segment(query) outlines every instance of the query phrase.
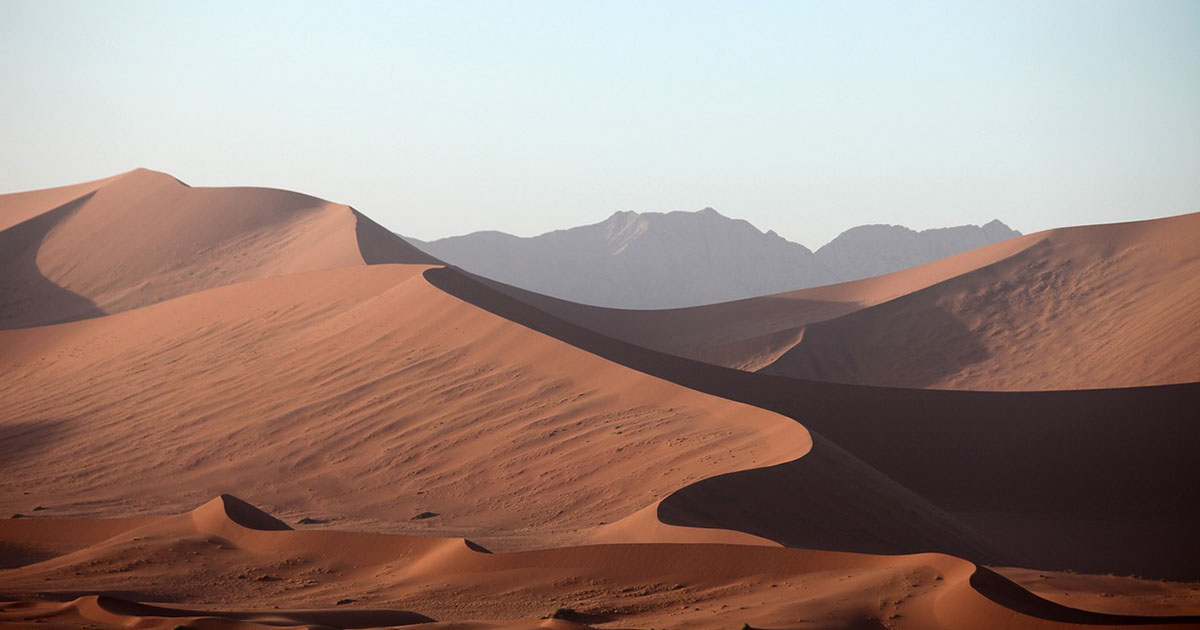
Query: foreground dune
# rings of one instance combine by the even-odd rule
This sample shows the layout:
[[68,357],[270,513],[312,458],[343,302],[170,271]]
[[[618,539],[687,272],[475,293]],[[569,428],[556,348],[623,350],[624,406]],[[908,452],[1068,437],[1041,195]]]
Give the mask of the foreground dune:
[[[127,528],[100,542],[78,543],[94,526],[113,528],[104,521],[60,521],[55,539],[76,549],[0,573],[0,591],[14,601],[2,605],[0,624],[38,621],[37,627],[76,626],[167,628],[260,628],[316,625],[355,628],[437,623],[420,627],[569,628],[596,625],[627,627],[727,628],[746,623],[759,628],[1061,628],[1133,625],[1150,628],[1194,628],[1200,617],[1113,615],[1063,606],[1034,595],[992,572],[946,555],[883,556],[713,544],[604,545],[497,554],[462,539],[370,534],[317,530],[293,531],[278,520],[231,496],[221,496],[188,513],[123,523]],[[24,523],[0,522],[0,542],[22,544]],[[559,608],[571,608],[567,621],[539,619]],[[138,600],[173,601],[170,606],[142,604]],[[42,602],[25,599],[37,592]]]
[[782,509],[730,511],[708,525],[707,540],[748,540],[719,530],[738,530],[775,543],[890,553],[933,549],[991,561],[1005,557],[943,512],[823,440],[815,450],[807,430],[787,417],[702,393],[623,367],[452,296],[427,279],[438,267],[381,265],[292,275],[214,289],[120,314],[59,325],[0,332],[0,402],[5,408],[0,509],[29,514],[35,502],[56,515],[99,515],[114,509],[138,513],[179,509],[182,503],[235,486],[287,516],[307,516],[368,529],[468,533],[501,548],[542,547],[574,540],[696,540],[698,533],[660,527],[658,518],[606,527],[672,497],[673,525],[686,525],[713,508],[704,496],[676,492],[703,479],[764,466],[776,480],[742,496],[783,502]]
[[[0,403],[5,409],[3,507],[14,512],[29,511],[27,495],[59,514],[177,509],[179,504],[236,484],[289,514],[308,509],[310,516],[348,518],[352,524],[506,532],[575,531],[623,517],[708,474],[779,463],[802,456],[810,443],[804,428],[773,413],[700,394],[600,359],[452,298],[424,281],[423,266],[372,266],[287,276],[215,289],[116,315],[49,327],[1,331]],[[429,510],[439,516],[409,525],[411,517]]]
[[[705,480],[676,493],[694,505],[720,506],[701,514],[687,509],[677,522],[740,529],[797,546],[811,546],[811,541],[789,539],[787,531],[741,520],[738,515],[761,513],[761,495],[752,489],[775,486],[783,476],[807,495],[819,493],[824,484],[808,482],[865,464],[969,526],[1027,566],[1200,580],[1200,547],[1194,534],[1200,527],[1200,486],[1191,482],[1200,445],[1194,411],[1200,407],[1200,384],[1119,389],[1049,392],[974,392],[884,388],[834,384],[744,372],[658,353],[618,341],[543,312],[491,283],[485,285],[457,272],[434,269],[426,274],[442,289],[509,319],[624,365],[703,391],[781,413],[802,422],[827,460],[847,451],[853,459],[827,468],[812,456],[766,470],[751,470]],[[658,516],[670,521],[675,501],[668,498]],[[861,551],[884,552],[881,548],[856,548]]]

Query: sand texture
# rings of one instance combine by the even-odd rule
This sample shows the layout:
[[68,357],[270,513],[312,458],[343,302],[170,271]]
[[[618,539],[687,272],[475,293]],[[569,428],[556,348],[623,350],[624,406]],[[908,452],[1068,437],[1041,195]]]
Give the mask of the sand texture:
[[[138,170],[86,184],[0,197],[0,627],[29,628],[497,628],[962,628],[1197,627],[1200,622],[1200,505],[1196,304],[1197,215],[1133,224],[1072,228],[1013,239],[888,276],[717,305],[670,311],[616,311],[561,302],[447,267],[348,207],[291,192],[253,188],[191,188],[162,173]],[[965,338],[986,348],[980,360],[964,360]]]

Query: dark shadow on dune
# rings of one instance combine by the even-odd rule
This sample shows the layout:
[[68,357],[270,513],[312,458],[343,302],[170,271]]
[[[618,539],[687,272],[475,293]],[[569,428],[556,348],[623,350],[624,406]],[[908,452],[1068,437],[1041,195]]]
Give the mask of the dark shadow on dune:
[[761,371],[768,374],[830,382],[899,387],[928,387],[962,371],[967,366],[987,360],[990,353],[970,328],[951,313],[935,306],[927,306],[914,314],[911,302],[902,298],[829,320],[808,325],[800,342]]
[[[1200,384],[1097,390],[1030,392],[944,391],[841,385],[730,370],[648,350],[573,325],[476,281],[451,267],[426,270],[428,282],[475,306],[623,365],[697,390],[775,411],[797,420],[861,462],[953,516],[991,512],[1041,522],[1058,522],[1061,514],[1089,514],[1098,517],[1086,526],[1096,544],[1065,550],[1060,537],[1018,537],[1002,541],[1004,560],[1045,568],[1187,580],[1200,577],[1200,484],[1195,483],[1195,454],[1200,451]],[[1177,525],[1156,537],[1127,535],[1130,515],[1158,514]],[[716,482],[725,494],[752,493],[771,480],[749,470]],[[709,527],[747,528],[751,525],[718,512],[706,516]],[[858,535],[846,551],[878,549],[887,536]],[[764,512],[763,529],[787,528]],[[949,551],[954,543],[941,542],[920,551]],[[1067,527],[1056,530],[1063,536],[1086,533]],[[882,532],[893,531],[896,522],[879,523]],[[1109,547],[1120,546],[1127,552],[1114,557]],[[962,554],[970,560],[992,561],[973,554]],[[788,540],[800,541],[798,530]]]
[[81,208],[93,195],[94,191],[0,232],[0,329],[23,328],[92,318],[106,314],[92,300],[59,286],[44,276],[37,265],[37,253],[44,239],[57,224]]
[[226,516],[233,522],[248,529],[264,531],[289,531],[293,529],[285,523],[253,505],[235,496],[223,493],[215,501],[219,502]]
[[369,265],[386,264],[442,264],[440,261],[417,248],[356,210],[352,210],[356,221],[356,236],[357,244],[364,261]]
[[679,489],[660,502],[657,514],[661,522],[677,526],[729,529],[752,534],[790,547],[878,554],[917,553],[934,550],[987,563],[1012,558],[933,505],[891,481],[815,433],[811,452],[784,464],[729,473],[704,479]]

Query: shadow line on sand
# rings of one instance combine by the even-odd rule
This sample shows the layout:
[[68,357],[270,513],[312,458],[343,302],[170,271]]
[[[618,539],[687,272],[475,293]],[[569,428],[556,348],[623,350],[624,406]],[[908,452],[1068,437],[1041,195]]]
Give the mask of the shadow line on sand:
[[93,318],[105,315],[104,311],[92,300],[60,286],[45,276],[38,267],[37,256],[43,241],[57,225],[83,207],[96,192],[92,191],[50,210],[0,232],[0,329],[24,328]]
[[[1056,513],[1100,514],[1113,522],[1136,513],[1166,514],[1179,526],[1154,540],[1120,538],[1112,543],[1128,546],[1128,554],[1114,559],[1097,548],[1064,549],[1059,538],[1008,540],[1001,555],[1016,563],[1097,573],[1137,574],[1186,581],[1200,578],[1200,551],[1193,533],[1200,524],[1200,485],[1188,483],[1194,471],[1194,453],[1200,451],[1200,423],[1195,423],[1194,410],[1200,407],[1200,384],[1101,390],[1026,392],[987,392],[920,390],[832,384],[738,371],[667,355],[609,338],[547,314],[453,267],[425,270],[426,280],[449,294],[509,320],[631,368],[700,391],[774,411],[802,422],[815,438],[824,437],[871,469],[951,514],[983,509],[1052,520]],[[993,562],[996,558],[944,547],[894,548],[889,552],[943,551],[978,561]],[[707,482],[738,485],[762,473],[731,473],[733,479]],[[707,526],[718,526],[730,520],[717,513]],[[861,550],[879,553],[878,539]],[[1166,543],[1177,553],[1154,553]],[[789,537],[788,544],[811,544]]]

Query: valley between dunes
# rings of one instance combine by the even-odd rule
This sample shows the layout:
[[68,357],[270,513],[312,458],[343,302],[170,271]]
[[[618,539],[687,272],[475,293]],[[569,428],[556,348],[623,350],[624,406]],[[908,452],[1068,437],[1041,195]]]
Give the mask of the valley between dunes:
[[537,296],[442,265],[349,207],[275,189],[194,189],[162,173],[139,170],[88,184],[0,196],[0,514],[0,584],[0,626],[51,628],[453,627],[918,628],[1198,627],[1200,617],[1200,491],[1195,483],[1200,370],[1195,323],[1198,214],[1139,224],[1074,228],[1018,238],[887,276],[788,294],[675,311],[610,311]]

